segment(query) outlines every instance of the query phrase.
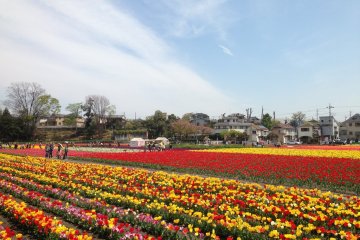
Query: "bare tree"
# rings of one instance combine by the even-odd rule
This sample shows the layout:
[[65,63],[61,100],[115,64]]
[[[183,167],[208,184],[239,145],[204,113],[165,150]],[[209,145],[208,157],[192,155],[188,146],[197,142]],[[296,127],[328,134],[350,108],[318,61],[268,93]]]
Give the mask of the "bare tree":
[[36,122],[39,117],[44,115],[55,114],[59,112],[61,107],[58,100],[50,95],[46,94],[45,90],[37,83],[21,82],[13,83],[8,87],[7,92],[7,99],[4,104],[16,115],[21,118],[24,124],[24,134],[23,138],[31,138],[34,132]]
[[88,102],[90,98],[91,100],[92,98],[93,102],[92,109],[96,119],[97,123],[100,124],[105,123],[107,113],[108,114],[114,114],[115,112],[115,107],[114,105],[110,105],[110,102],[108,98],[104,96],[100,95],[90,95],[86,97],[86,102]]
[[12,83],[10,87],[8,87],[8,96],[7,94],[8,99],[5,101],[5,105],[9,107],[15,114],[25,116],[36,116],[40,112],[39,99],[41,96],[45,94],[45,90],[38,84],[36,83],[22,82],[17,83]]
[[38,83],[21,82],[17,83],[12,83],[10,87],[8,87],[8,98],[5,102],[5,105],[9,107],[15,114],[36,121],[39,116],[47,115],[51,114],[55,114],[59,112],[61,107],[58,100],[45,92],[45,91]]

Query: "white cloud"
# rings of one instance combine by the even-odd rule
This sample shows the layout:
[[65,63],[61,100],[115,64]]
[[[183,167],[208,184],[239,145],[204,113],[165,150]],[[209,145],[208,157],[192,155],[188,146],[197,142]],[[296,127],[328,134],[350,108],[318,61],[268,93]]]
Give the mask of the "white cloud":
[[89,94],[99,94],[107,96],[112,104],[116,105],[119,113],[126,112],[136,112],[141,116],[151,114],[158,109],[172,113],[180,114],[191,111],[200,111],[211,114],[221,113],[226,106],[231,105],[231,100],[195,72],[182,64],[174,57],[171,47],[162,39],[157,36],[152,30],[124,11],[103,1],[39,1],[35,2],[18,0],[5,2],[0,10],[0,49],[1,53],[0,62],[2,67],[0,88],[5,89],[11,82],[28,81],[38,82],[52,95],[58,98],[64,107],[69,103],[81,101]]
[[[173,35],[177,37],[195,37],[209,33],[214,33],[222,40],[226,40],[227,36],[227,29],[234,20],[232,15],[226,7],[228,0],[200,0],[196,1],[190,0],[178,0],[170,1],[164,0],[160,2],[166,7],[167,17],[165,23],[168,23],[168,31]],[[148,1],[149,6],[150,5],[154,4],[154,1]]]
[[228,48],[222,45],[219,45],[219,46],[223,51],[224,53],[228,55],[233,56],[233,55],[232,51]]

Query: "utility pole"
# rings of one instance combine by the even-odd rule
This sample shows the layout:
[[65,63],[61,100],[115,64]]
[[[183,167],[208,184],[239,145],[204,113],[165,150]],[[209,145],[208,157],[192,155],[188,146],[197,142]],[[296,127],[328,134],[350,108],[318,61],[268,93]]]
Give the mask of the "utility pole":
[[319,112],[317,108],[316,111],[316,120],[319,121]]
[[333,138],[333,134],[334,130],[333,122],[331,118],[332,114],[331,116],[331,108],[335,108],[333,106],[332,107],[330,103],[328,107],[327,107],[329,110],[329,122],[331,122],[331,126],[330,124],[331,129],[328,130],[330,130],[329,134],[330,132],[330,140],[334,139]]
[[273,119],[275,122],[275,111],[273,111]]
[[329,110],[329,117],[331,117],[331,108],[335,108],[333,106],[332,107],[330,103],[328,107],[327,107]]

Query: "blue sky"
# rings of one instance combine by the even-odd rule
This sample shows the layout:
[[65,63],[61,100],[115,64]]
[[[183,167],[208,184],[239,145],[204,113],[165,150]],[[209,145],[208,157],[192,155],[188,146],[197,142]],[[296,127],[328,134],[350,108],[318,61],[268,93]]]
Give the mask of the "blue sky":
[[64,109],[68,103],[84,101],[86,95],[97,94],[107,96],[112,104],[116,105],[118,114],[126,113],[126,117],[145,117],[158,110],[179,115],[189,112],[204,112],[212,117],[236,112],[245,113],[245,108],[253,108],[253,115],[260,115],[262,106],[267,113],[275,111],[278,118],[285,118],[298,111],[303,111],[308,118],[316,117],[316,108],[321,116],[329,113],[326,108],[330,103],[336,108],[332,110],[338,120],[342,120],[351,113],[360,112],[360,1],[305,0],[301,1],[259,0],[243,1],[227,0],[166,0],[102,1],[98,0],[80,1],[42,1],[0,0],[1,5],[0,12],[0,100],[6,99],[6,88],[13,82],[27,81],[40,83],[51,95],[59,99]]

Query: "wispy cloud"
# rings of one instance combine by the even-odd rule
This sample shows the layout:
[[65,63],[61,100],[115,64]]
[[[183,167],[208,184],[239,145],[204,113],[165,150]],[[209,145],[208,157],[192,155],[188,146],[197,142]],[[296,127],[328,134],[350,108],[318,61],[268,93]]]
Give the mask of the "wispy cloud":
[[[232,10],[227,7],[228,0],[201,0],[197,1],[189,0],[178,0],[170,1],[164,0],[160,3],[167,8],[167,13],[165,17],[166,19],[165,23],[168,23],[168,31],[173,35],[177,37],[196,37],[205,34],[213,33],[217,35],[219,39],[224,40],[227,38],[227,28],[235,21],[234,16],[230,11]],[[154,0],[147,3],[150,5],[154,4]]]
[[173,49],[150,28],[137,20],[134,16],[130,15],[119,6],[115,6],[103,1],[22,1],[7,1],[0,10],[0,49],[1,53],[0,64],[2,66],[0,88],[4,89],[13,81],[34,81],[40,83],[49,93],[58,98],[64,106],[72,102],[82,101],[87,94],[99,94],[107,96],[117,107],[118,112],[137,112],[139,116],[149,114],[158,109],[178,114],[196,110],[211,113],[221,112],[224,106],[228,105],[231,100],[191,69],[181,64],[173,55]]
[[223,51],[224,53],[228,55],[233,56],[233,55],[232,51],[228,48],[222,45],[218,45]]

